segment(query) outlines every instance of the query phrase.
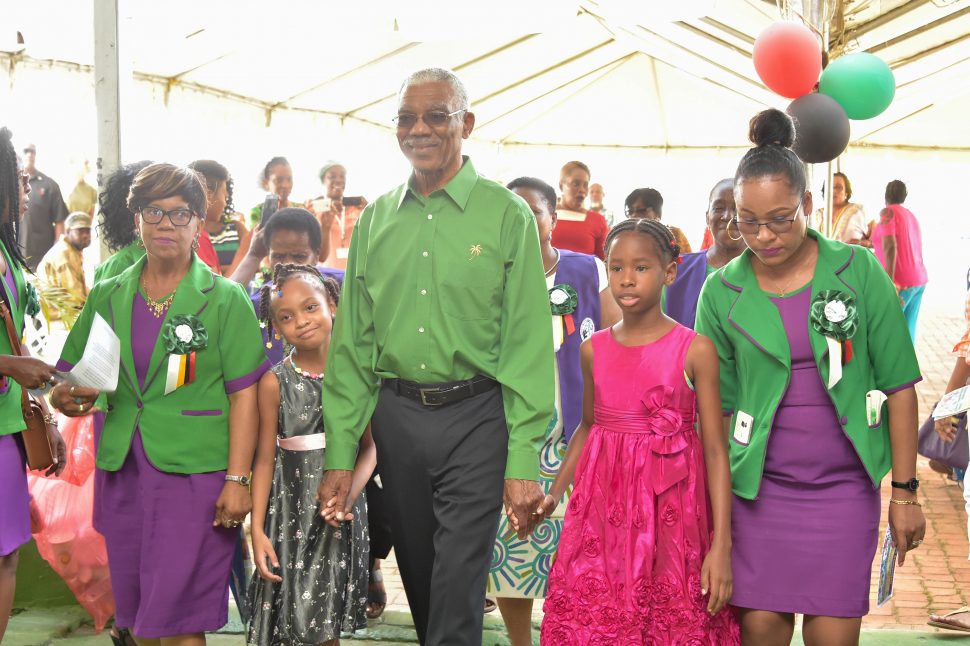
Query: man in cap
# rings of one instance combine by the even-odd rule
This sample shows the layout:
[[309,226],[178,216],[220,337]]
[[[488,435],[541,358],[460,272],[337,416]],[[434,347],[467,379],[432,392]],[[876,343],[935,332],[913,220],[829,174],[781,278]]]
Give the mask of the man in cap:
[[[82,212],[73,212],[65,221],[66,232],[56,244],[46,253],[38,266],[37,275],[41,283],[41,291],[42,299],[47,301],[50,306],[55,303],[63,305],[60,307],[52,306],[48,308],[48,315],[51,320],[57,320],[67,313],[67,308],[80,310],[86,300],[89,290],[85,282],[82,251],[91,244],[91,227],[92,221],[90,215]],[[45,299],[45,288],[61,288],[69,294],[69,298]]]

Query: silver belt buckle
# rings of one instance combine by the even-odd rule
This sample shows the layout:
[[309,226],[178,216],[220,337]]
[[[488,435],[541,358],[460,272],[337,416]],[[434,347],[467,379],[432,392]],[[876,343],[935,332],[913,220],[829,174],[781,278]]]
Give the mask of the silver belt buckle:
[[432,403],[427,400],[426,395],[430,392],[438,391],[438,389],[426,388],[419,388],[420,398],[422,404],[426,406],[439,406],[439,403]]

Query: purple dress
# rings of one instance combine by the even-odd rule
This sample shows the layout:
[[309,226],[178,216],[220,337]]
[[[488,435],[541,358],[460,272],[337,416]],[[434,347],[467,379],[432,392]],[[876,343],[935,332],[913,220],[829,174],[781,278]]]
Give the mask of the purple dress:
[[[31,539],[29,511],[29,498],[26,475],[26,456],[19,433],[0,436],[0,492],[4,492],[0,496],[0,556],[7,556]],[[15,303],[8,303],[5,291],[0,286],[0,297],[12,312],[18,304],[19,296],[16,291],[13,270],[7,257],[7,271],[3,277],[10,293],[14,295]],[[0,388],[0,397],[6,396],[8,388],[7,378],[3,378]],[[0,334],[6,334],[5,330],[0,327]]]
[[862,617],[869,612],[870,571],[878,540],[880,493],[872,484],[851,442],[845,434],[819,374],[809,341],[808,323],[811,292],[810,286],[791,296],[772,298],[782,317],[791,348],[791,376],[789,386],[777,410],[769,436],[761,487],[756,500],[733,499],[732,515],[734,592],[731,603],[737,607],[788,613],[841,617]]
[[[121,469],[114,472],[98,469],[100,495],[95,498],[94,525],[105,536],[116,609],[116,624],[130,628],[136,637],[151,638],[217,630],[227,622],[230,566],[239,530],[212,526],[216,501],[224,485],[224,471],[185,475],[163,472],[153,466],[144,451],[139,429],[135,430],[130,451]],[[132,352],[139,385],[143,384],[152,352],[164,319],[152,315],[140,293],[134,299],[132,314]]]

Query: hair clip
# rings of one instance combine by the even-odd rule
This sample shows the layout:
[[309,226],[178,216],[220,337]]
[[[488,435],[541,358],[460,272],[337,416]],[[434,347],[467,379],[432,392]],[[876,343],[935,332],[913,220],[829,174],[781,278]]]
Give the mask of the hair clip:
[[679,265],[683,263],[683,257],[681,256],[677,256],[675,263]]
[[259,321],[259,327],[262,329],[266,329],[267,325],[266,321]]
[[268,349],[272,349],[273,345],[271,342],[267,342],[265,345],[266,348]]
[[277,340],[281,340],[281,335],[277,332],[275,333],[274,334],[274,338]]
[[279,289],[277,292],[277,297],[281,298],[283,297],[283,293],[282,289]]

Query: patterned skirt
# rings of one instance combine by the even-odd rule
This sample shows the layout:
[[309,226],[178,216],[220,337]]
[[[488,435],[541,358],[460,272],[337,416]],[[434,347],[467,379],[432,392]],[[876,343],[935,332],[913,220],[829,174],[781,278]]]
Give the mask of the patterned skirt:
[[[503,510],[494,546],[488,581],[488,593],[497,597],[541,599],[545,597],[548,584],[548,577],[563,528],[565,510],[572,489],[571,485],[553,515],[538,526],[533,534],[525,539],[519,539]],[[558,414],[554,414],[541,454],[539,482],[544,492],[548,493],[564,458],[567,446],[562,430],[562,425],[558,423]]]

